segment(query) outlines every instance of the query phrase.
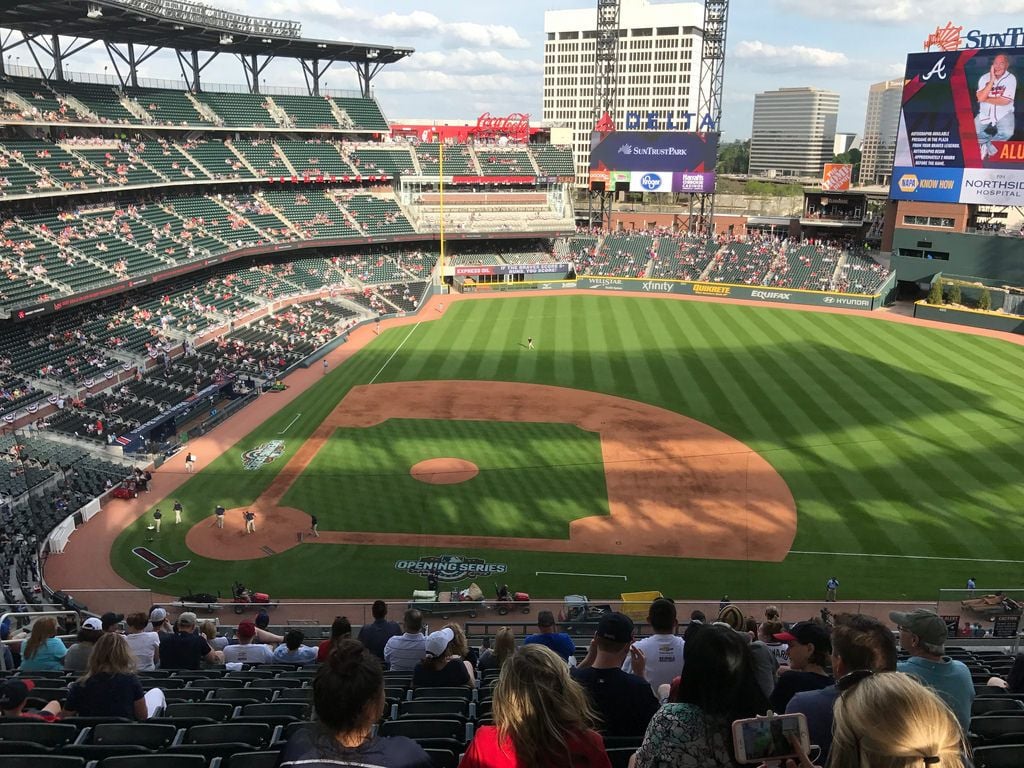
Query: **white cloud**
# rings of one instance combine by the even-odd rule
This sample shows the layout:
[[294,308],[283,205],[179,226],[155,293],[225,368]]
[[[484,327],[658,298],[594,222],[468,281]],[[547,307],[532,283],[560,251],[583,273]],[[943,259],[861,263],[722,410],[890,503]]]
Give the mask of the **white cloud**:
[[543,67],[540,62],[529,59],[512,59],[495,50],[475,51],[465,48],[459,48],[454,50],[418,52],[413,56],[395,65],[396,69],[421,70],[436,70],[451,73],[468,73],[477,74],[510,73],[522,76],[536,77],[542,73]]
[[[419,10],[403,13],[392,11],[380,13],[345,6],[334,0],[271,0],[265,4],[267,14],[292,18],[297,17],[307,21],[302,28],[304,36],[327,38],[333,34],[343,39],[356,39],[373,34],[401,37],[435,37],[445,44],[484,48],[521,49],[530,47],[530,43],[511,26],[460,21],[447,21],[430,12]],[[310,19],[327,22],[328,32],[318,28],[311,30]]]
[[935,19],[937,23],[944,23],[948,19],[963,19],[985,15],[1010,15],[1024,13],[1024,0],[1004,0],[1000,5],[987,0],[932,0],[926,3],[919,0],[846,0],[839,2],[832,0],[779,0],[783,9],[803,15],[820,18],[840,18],[850,22],[903,22]]
[[755,40],[739,42],[735,50],[735,56],[740,59],[756,60],[758,67],[779,70],[816,68],[821,69],[834,69],[848,67],[851,61],[844,53],[799,45],[778,46]]

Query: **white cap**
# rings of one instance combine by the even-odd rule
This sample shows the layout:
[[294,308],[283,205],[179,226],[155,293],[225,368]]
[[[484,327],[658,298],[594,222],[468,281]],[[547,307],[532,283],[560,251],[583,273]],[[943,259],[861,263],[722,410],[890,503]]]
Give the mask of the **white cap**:
[[101,619],[94,617],[90,617],[84,621],[81,625],[82,629],[87,629],[101,631],[103,630]]
[[149,617],[151,622],[155,624],[162,622],[166,619],[167,613],[165,609],[158,607],[152,610]]
[[454,632],[449,628],[445,628],[429,634],[426,639],[425,646],[425,652],[436,658],[443,656],[448,646],[454,638]]

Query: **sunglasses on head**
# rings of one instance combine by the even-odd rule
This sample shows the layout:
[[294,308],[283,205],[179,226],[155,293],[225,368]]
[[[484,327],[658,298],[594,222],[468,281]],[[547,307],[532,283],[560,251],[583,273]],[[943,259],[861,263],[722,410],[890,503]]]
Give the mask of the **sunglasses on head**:
[[873,671],[869,669],[861,669],[852,671],[843,676],[836,681],[836,686],[840,692],[845,692],[851,689],[864,679],[873,675]]

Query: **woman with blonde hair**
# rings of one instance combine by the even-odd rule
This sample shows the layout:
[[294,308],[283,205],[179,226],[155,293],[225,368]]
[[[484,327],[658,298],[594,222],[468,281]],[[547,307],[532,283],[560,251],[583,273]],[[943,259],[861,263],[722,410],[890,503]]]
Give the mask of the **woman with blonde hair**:
[[136,661],[124,636],[118,633],[106,633],[95,643],[85,674],[70,686],[62,715],[66,717],[76,715],[90,716],[121,717],[140,720],[146,719],[148,711],[144,693],[136,672]]
[[[954,714],[934,692],[906,673],[858,671],[843,678],[838,686],[843,690],[835,705],[833,740],[827,768],[967,768],[970,764],[967,759],[968,749],[963,732]],[[799,761],[787,760],[787,768],[815,768],[804,755]]]
[[866,676],[841,695],[835,706],[834,734],[830,762],[831,768],[857,768],[867,763],[874,768],[964,768],[966,746],[963,733],[954,715],[936,694],[907,674],[895,671]]
[[32,626],[30,636],[22,642],[20,651],[21,655],[21,661],[20,670],[25,671],[63,671],[63,660],[67,653],[67,649],[63,642],[56,637],[58,625],[56,617],[45,617],[36,620]]
[[494,669],[499,670],[515,652],[516,646],[515,635],[509,627],[503,626],[496,632],[493,649],[489,649],[482,654],[477,669],[481,672]]
[[593,730],[596,718],[583,688],[570,676],[567,664],[555,652],[543,645],[531,644],[519,648],[506,662],[494,691],[493,710],[495,725],[480,727],[460,764],[460,768],[610,768],[611,764],[604,748],[602,737]]

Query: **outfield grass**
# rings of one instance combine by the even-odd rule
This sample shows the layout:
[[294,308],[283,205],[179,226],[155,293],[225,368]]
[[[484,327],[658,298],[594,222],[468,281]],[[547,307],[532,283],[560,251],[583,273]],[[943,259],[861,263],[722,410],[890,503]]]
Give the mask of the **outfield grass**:
[[[609,514],[599,435],[568,424],[494,422],[466,420],[391,419],[373,427],[337,429],[280,502],[318,516],[321,530],[366,531],[532,537],[568,539],[570,521],[586,516]],[[480,471],[475,478],[459,484],[429,485],[413,478],[408,470],[419,461],[437,457],[456,457],[473,462]]]
[[[510,566],[508,582],[537,595],[557,596],[574,591],[614,595],[612,582],[569,583],[535,574],[536,569],[625,574],[629,589],[655,588],[677,596],[714,596],[726,590],[733,599],[764,597],[820,598],[828,575],[841,578],[844,597],[934,599],[938,587],[959,587],[973,574],[981,589],[1018,585],[1023,538],[1019,522],[1024,499],[1024,348],[996,340],[857,317],[711,303],[581,295],[452,303],[439,321],[389,330],[245,439],[237,450],[214,461],[177,492],[187,509],[202,508],[204,517],[218,500],[230,508],[253,500],[351,386],[372,380],[471,379],[543,383],[614,394],[664,407],[711,424],[758,450],[783,475],[797,502],[799,518],[794,553],[779,564],[580,555],[547,555],[498,551],[481,554]],[[111,556],[117,570],[133,582],[162,590],[226,589],[236,574],[279,596],[348,596],[405,595],[422,580],[395,572],[393,560],[431,553],[410,548],[301,546],[274,557],[238,565],[193,557],[173,532],[160,543],[160,554],[194,561],[181,576],[155,583],[129,548],[144,542],[144,520],[119,537]],[[241,471],[239,453],[272,437],[300,413],[288,432],[285,456],[255,473]],[[331,562],[331,576],[311,578],[323,562]],[[521,346],[530,335],[538,348],[527,354]]]

